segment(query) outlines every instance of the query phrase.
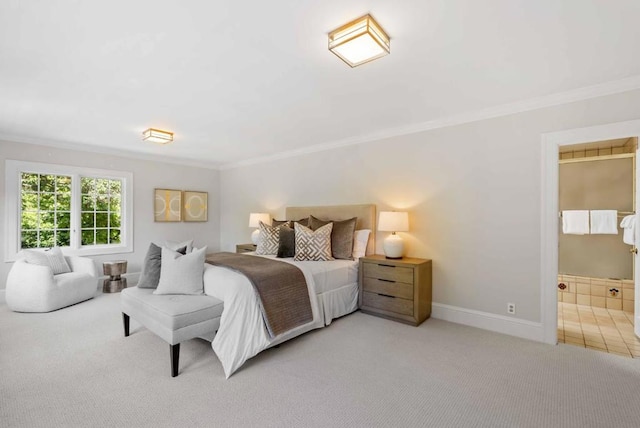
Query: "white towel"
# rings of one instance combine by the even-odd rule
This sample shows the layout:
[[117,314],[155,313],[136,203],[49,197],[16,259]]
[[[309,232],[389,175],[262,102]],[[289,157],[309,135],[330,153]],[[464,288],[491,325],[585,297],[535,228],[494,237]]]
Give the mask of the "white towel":
[[591,224],[591,234],[618,234],[617,221],[617,210],[590,210]]
[[581,235],[590,233],[589,226],[589,211],[585,210],[566,210],[562,212],[563,226],[563,234],[574,234]]
[[623,228],[623,242],[630,245],[635,245],[635,226],[636,220],[635,215],[628,215],[623,218],[620,224],[620,227]]

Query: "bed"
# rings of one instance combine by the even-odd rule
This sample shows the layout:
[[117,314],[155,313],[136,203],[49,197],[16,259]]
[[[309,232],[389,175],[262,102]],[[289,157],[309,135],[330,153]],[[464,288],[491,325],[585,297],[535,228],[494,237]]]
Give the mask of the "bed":
[[[244,362],[266,349],[291,339],[309,331],[327,326],[335,319],[355,311],[358,307],[358,260],[310,261],[296,261],[292,259],[276,259],[296,266],[301,270],[307,283],[309,299],[313,316],[311,321],[273,337],[268,334],[260,307],[260,302],[249,279],[236,271],[218,266],[206,265],[204,275],[204,293],[224,301],[224,310],[221,317],[219,329],[212,342],[212,347],[222,364],[226,377],[229,378]],[[375,205],[351,205],[308,207],[286,207],[286,220],[298,220],[312,215],[321,219],[329,219],[338,221],[357,217],[356,230],[368,229],[372,231],[366,249],[366,254],[373,254],[375,249],[375,234],[376,210]],[[248,255],[245,257],[258,257],[275,258],[275,256]]]

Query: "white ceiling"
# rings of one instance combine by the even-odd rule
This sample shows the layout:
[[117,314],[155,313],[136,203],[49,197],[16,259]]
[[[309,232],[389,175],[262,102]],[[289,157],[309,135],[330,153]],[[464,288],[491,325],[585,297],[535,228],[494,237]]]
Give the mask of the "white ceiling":
[[[64,0],[1,0],[0,5],[0,136],[16,140],[90,146],[204,162],[213,167],[258,157],[332,143],[505,104],[640,75],[640,1],[636,0],[322,0],[232,1],[122,0],[100,1]],[[327,49],[327,32],[369,11],[391,36],[391,55],[351,70]],[[175,131],[175,142],[167,147],[141,141],[141,132],[150,126]]]

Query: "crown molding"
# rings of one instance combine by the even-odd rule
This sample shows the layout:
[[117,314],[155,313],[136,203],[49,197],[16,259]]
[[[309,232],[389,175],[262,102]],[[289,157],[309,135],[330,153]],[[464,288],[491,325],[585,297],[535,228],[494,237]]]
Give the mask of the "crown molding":
[[640,75],[636,75],[627,78],[575,89],[568,91],[497,106],[401,127],[390,128],[365,135],[357,136],[331,142],[323,143],[302,148],[260,157],[251,158],[236,162],[222,164],[218,169],[226,170],[284,159],[359,144],[400,136],[490,119],[590,99],[640,89]]
[[442,128],[485,120],[605,96],[640,89],[640,74],[627,78],[530,99],[418,123],[404,126],[384,129],[371,133],[318,144],[298,149],[222,164],[210,161],[143,153],[133,151],[50,139],[0,134],[0,140],[11,142],[31,144],[95,153],[142,160],[167,163],[213,170],[227,170],[310,154],[334,149]]
[[196,167],[206,169],[215,170],[219,170],[219,165],[213,162],[161,155],[143,153],[127,150],[110,148],[106,147],[87,144],[82,144],[52,139],[47,139],[14,135],[0,134],[0,141],[37,145],[56,148],[115,156],[123,158],[166,163],[185,166]]

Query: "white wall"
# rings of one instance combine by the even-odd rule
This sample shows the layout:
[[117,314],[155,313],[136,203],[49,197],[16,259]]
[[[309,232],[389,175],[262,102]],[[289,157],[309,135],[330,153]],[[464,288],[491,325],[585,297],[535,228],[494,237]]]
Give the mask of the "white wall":
[[[178,165],[167,163],[142,160],[20,143],[0,141],[0,199],[2,203],[0,210],[0,243],[5,239],[6,233],[4,229],[5,203],[5,160],[9,159],[118,170],[132,172],[134,177],[134,252],[93,257],[101,273],[101,262],[105,260],[124,259],[128,260],[128,272],[139,272],[150,242],[156,240],[178,240],[195,239],[195,245],[199,247],[206,245],[212,251],[219,250],[219,171]],[[167,188],[208,192],[209,221],[200,223],[154,223],[153,218],[153,188]],[[5,289],[6,277],[12,263],[0,262],[0,289]],[[0,261],[4,261],[4,245],[0,245]]]
[[[640,90],[540,110],[310,154],[260,164],[221,171],[221,250],[233,250],[236,243],[249,242],[251,230],[247,226],[249,212],[266,211],[283,218],[285,206],[366,203],[377,203],[378,210],[405,209],[410,211],[410,232],[404,235],[408,255],[433,259],[434,279],[433,302],[492,314],[506,315],[506,302],[516,302],[516,317],[526,321],[540,322],[541,140],[542,133],[640,118]],[[385,234],[378,233],[378,253]]]

